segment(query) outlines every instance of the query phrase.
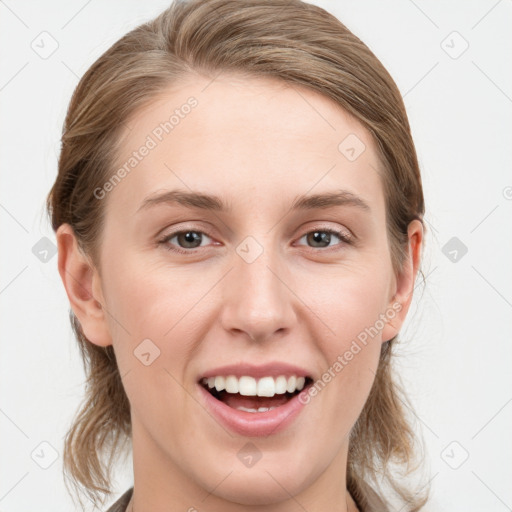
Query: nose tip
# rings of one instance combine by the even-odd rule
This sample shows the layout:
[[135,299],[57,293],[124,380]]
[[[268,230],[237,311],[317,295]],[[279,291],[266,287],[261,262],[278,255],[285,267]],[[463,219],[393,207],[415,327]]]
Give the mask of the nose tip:
[[290,329],[296,320],[293,302],[293,296],[286,287],[286,275],[279,275],[282,271],[271,268],[268,258],[261,256],[251,263],[244,261],[238,261],[236,269],[232,272],[223,295],[223,300],[221,317],[224,329],[231,331],[243,332],[254,342],[260,341],[273,336],[277,333]]

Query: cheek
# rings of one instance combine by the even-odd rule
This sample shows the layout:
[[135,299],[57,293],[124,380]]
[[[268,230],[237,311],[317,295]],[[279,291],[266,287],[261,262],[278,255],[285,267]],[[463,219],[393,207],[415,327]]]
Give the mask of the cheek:
[[[213,321],[208,300],[204,300],[211,286],[211,276],[202,278],[197,270],[170,267],[159,262],[155,263],[148,259],[126,256],[113,266],[108,282],[109,298],[109,327],[112,333],[114,347],[121,374],[131,372],[126,382],[127,395],[136,399],[141,397],[144,409],[152,406],[144,395],[153,397],[163,393],[163,397],[169,404],[181,402],[183,390],[176,382],[184,382],[191,355],[205,335],[202,329],[207,328]],[[116,261],[115,253],[111,253],[111,262]],[[146,367],[143,362],[153,361]]]
[[125,251],[108,251],[108,262],[106,266],[106,287],[108,291],[107,302],[112,317],[110,322],[118,333],[117,322],[122,322],[128,332],[138,335],[149,336],[150,333],[155,335],[159,328],[164,329],[163,325],[167,325],[167,330],[171,327],[175,316],[172,313],[181,302],[181,288],[169,270],[165,271],[152,268],[151,261],[146,261],[129,254],[129,250]]
[[377,369],[382,345],[382,330],[384,323],[382,316],[387,305],[386,298],[388,283],[384,273],[366,271],[359,273],[353,272],[331,282],[330,286],[325,282],[323,287],[317,287],[317,294],[309,294],[317,301],[312,308],[327,326],[326,335],[320,338],[324,369],[317,386],[319,395],[325,393],[324,397],[331,405],[325,409],[332,411],[333,428],[345,432],[358,417],[373,383]]
[[[306,302],[328,328],[328,333],[325,339],[333,351],[343,350],[346,344],[368,330],[372,331],[372,338],[380,338],[380,332],[383,326],[380,316],[386,309],[389,284],[388,276],[383,268],[367,266],[357,268],[334,270],[327,274],[310,279],[302,289],[302,296],[307,298]],[[380,330],[377,335],[375,329]]]
[[[108,283],[111,312],[110,325],[113,331],[114,347],[116,356],[126,393],[133,407],[133,413],[141,418],[154,418],[155,424],[161,421],[158,428],[173,450],[179,449],[174,443],[178,431],[185,429],[182,418],[186,416],[187,395],[182,385],[187,369],[187,361],[196,339],[194,315],[186,315],[201,295],[199,288],[191,287],[189,278],[184,278],[182,272],[161,268],[152,267],[152,263],[135,258],[125,257],[119,264],[112,267],[112,273]],[[172,415],[177,409],[185,414]],[[116,260],[112,253],[112,261]]]

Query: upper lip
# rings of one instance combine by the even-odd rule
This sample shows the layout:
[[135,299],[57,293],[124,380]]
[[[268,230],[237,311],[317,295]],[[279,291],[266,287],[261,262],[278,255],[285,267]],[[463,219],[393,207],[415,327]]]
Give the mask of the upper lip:
[[219,367],[206,371],[200,375],[198,380],[205,378],[220,376],[228,376],[232,375],[238,378],[245,376],[250,376],[256,378],[260,378],[269,376],[276,377],[281,376],[289,377],[293,375],[300,377],[310,377],[311,375],[308,371],[303,368],[283,362],[276,361],[260,365],[256,365],[249,363],[244,363],[232,364]]

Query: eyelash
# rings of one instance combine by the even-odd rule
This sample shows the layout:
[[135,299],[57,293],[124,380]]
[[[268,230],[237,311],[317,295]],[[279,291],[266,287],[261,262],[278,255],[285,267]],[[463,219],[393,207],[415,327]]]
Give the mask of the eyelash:
[[[166,250],[177,253],[189,256],[195,253],[200,247],[188,249],[183,249],[169,244],[170,240],[178,235],[190,232],[206,235],[208,238],[212,238],[205,232],[191,228],[186,228],[166,235],[166,236],[158,241],[158,244],[164,245]],[[352,245],[353,241],[352,236],[348,235],[345,231],[340,231],[328,228],[316,228],[303,234],[300,238],[301,239],[311,233],[317,232],[322,233],[334,234],[340,239],[342,243],[336,245],[341,245],[345,244]],[[309,247],[313,250],[317,249],[324,252],[331,252],[332,247],[320,248]]]

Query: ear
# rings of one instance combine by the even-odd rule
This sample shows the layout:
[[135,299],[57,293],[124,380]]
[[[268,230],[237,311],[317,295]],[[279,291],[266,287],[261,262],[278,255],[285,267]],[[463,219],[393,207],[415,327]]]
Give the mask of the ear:
[[73,228],[68,224],[61,224],[56,233],[58,249],[58,269],[72,309],[79,321],[84,334],[89,341],[100,346],[107,346],[112,344],[106,316],[105,304],[101,288],[101,283],[99,273],[79,247]]
[[387,322],[382,332],[382,342],[388,341],[398,334],[404,322],[412,300],[416,277],[419,267],[421,259],[421,249],[423,241],[423,225],[419,220],[415,219],[409,223],[408,230],[408,251],[401,271],[396,280],[396,289],[386,311]]

